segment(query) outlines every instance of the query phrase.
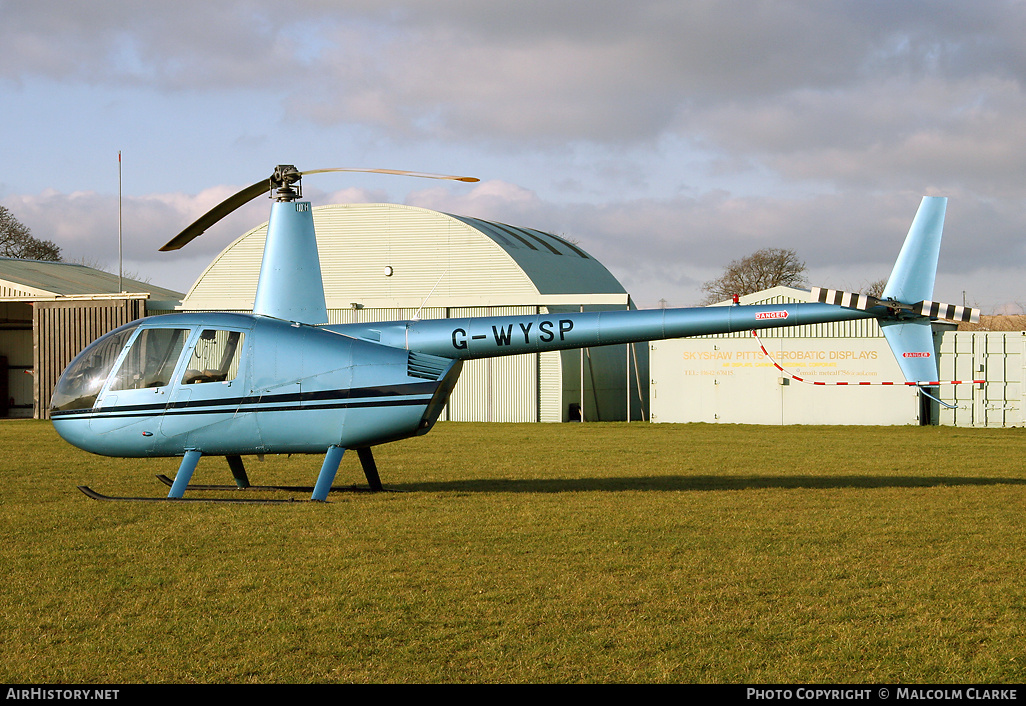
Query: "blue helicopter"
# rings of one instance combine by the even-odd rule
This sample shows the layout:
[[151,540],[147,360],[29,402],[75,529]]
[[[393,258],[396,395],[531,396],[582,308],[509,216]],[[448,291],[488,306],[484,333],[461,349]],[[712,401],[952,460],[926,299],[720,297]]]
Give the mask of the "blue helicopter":
[[252,314],[224,313],[171,314],[135,320],[96,339],[69,364],[53,392],[51,418],[59,435],[73,445],[96,454],[123,457],[183,457],[174,480],[161,477],[171,487],[166,498],[116,498],[79,486],[88,496],[103,500],[177,500],[246,502],[239,498],[183,498],[187,489],[226,489],[234,486],[194,486],[189,483],[201,456],[225,456],[237,489],[270,487],[251,485],[241,456],[296,453],[325,455],[309,499],[326,502],[345,450],[356,450],[371,491],[383,490],[372,452],[373,446],[430,432],[454,388],[465,360],[489,357],[868,318],[877,319],[906,379],[922,389],[939,384],[930,319],[978,320],[978,310],[931,302],[947,199],[924,197],[881,298],[830,290],[814,290],[819,301],[807,303],[579,313],[326,325],[328,319],[310,202],[302,200],[301,179],[305,175],[339,171],[371,172],[475,182],[474,178],[372,169],[326,169],[301,172],[291,165],[279,165],[270,176],[226,199],[162,247],[163,251],[179,249],[239,207],[266,192],[274,198]]

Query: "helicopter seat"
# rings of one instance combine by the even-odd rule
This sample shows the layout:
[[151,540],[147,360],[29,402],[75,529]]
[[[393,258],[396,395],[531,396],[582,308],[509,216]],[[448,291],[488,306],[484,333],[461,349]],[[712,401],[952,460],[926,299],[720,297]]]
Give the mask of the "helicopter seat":
[[194,384],[212,381],[212,378],[204,371],[193,369],[188,369],[183,375],[182,384]]
[[208,369],[201,370],[191,369],[187,369],[183,375],[182,384],[193,384],[211,382],[222,382],[226,380],[227,374],[218,370]]

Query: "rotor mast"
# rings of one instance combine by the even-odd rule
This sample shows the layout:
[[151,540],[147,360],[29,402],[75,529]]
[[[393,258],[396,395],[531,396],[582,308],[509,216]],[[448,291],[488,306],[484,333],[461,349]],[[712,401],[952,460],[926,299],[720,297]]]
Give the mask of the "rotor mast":
[[264,252],[252,313],[300,323],[323,324],[328,320],[317,246],[310,202],[302,201],[301,179],[305,175],[341,172],[374,173],[458,181],[468,183],[478,182],[477,178],[386,169],[330,168],[300,171],[293,165],[277,165],[271,176],[244,188],[213,207],[162,247],[161,252],[180,249],[237,209],[269,191],[274,200],[268,225]]
[[311,205],[308,201],[301,201],[301,174],[293,165],[278,165],[269,181],[274,200],[268,225],[263,256],[253,309],[254,314],[307,324],[324,324],[328,318]]

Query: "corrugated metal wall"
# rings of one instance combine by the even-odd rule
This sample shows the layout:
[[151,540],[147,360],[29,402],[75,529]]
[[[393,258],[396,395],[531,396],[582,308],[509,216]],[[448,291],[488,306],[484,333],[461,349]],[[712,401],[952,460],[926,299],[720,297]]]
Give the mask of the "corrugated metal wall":
[[[484,421],[517,422],[559,421],[560,395],[559,352],[547,354],[525,354],[487,359],[466,361],[459,380],[440,419],[451,421]],[[457,318],[479,316],[533,315],[541,312],[538,306],[511,306],[507,307],[426,307],[422,309],[404,308],[381,309],[375,308],[328,309],[329,323],[350,323],[411,320],[415,315],[422,319]]]
[[99,301],[57,301],[35,302],[33,307],[34,389],[35,418],[48,418],[51,393],[62,372],[74,357],[87,345],[106,332],[145,315],[145,299],[115,299]]
[[[313,212],[328,308],[348,305],[348,300],[392,298],[480,296],[481,292],[500,292],[504,295],[535,296],[538,289],[502,248],[466,224],[446,215],[418,208],[376,204],[347,204],[316,207]],[[266,233],[265,223],[232,243],[202,274],[185,300],[185,308],[216,306],[231,308],[252,307]],[[392,267],[392,276],[384,276],[384,266]],[[337,245],[340,240],[346,245],[341,250]]]
[[1012,427],[1026,424],[1024,413],[1026,366],[1026,332],[949,331],[942,334],[940,350],[941,380],[985,379],[984,385],[956,385],[944,390],[944,400],[956,404],[956,409],[941,408],[940,413],[940,424],[967,427]]
[[534,422],[539,420],[538,389],[538,354],[524,354],[513,356],[467,361],[447,406],[445,419],[452,421]]
[[539,354],[538,380],[539,394],[539,413],[538,422],[561,422],[565,420],[563,412],[562,383],[562,360],[560,351],[552,351]]

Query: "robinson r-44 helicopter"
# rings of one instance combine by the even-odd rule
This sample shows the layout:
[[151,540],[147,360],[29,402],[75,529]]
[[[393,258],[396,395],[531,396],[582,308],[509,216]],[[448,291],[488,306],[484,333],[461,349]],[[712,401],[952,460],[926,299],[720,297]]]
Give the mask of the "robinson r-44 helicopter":
[[231,212],[268,191],[274,199],[252,314],[222,313],[171,314],[140,319],[109,332],[90,344],[70,363],[53,391],[51,417],[58,434],[71,444],[97,454],[122,457],[183,457],[166,498],[113,498],[79,486],[90,497],[106,500],[248,501],[240,498],[184,498],[201,456],[225,456],[237,488],[252,488],[242,461],[244,454],[324,454],[324,460],[311,491],[311,501],[326,501],[345,450],[356,449],[371,490],[383,490],[372,452],[373,446],[428,433],[434,425],[456,383],[464,360],[497,356],[869,318],[877,319],[908,383],[921,388],[939,385],[930,317],[961,321],[978,320],[978,310],[931,302],[947,199],[924,197],[881,298],[829,290],[816,290],[820,301],[809,303],[532,315],[329,325],[310,203],[301,199],[302,176],[335,171],[373,172],[474,182],[474,178],[371,169],[326,169],[301,172],[291,165],[280,165],[273,174],[220,203],[160,249],[178,250]]

